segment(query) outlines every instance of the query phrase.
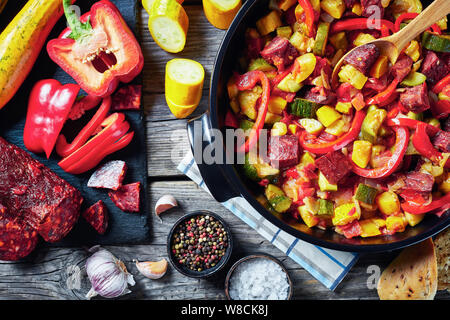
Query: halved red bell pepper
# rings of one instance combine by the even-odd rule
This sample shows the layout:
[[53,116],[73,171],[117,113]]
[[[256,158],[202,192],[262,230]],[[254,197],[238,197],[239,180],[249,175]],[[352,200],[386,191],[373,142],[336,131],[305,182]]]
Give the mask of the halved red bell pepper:
[[102,104],[99,108],[96,113],[93,117],[88,123],[80,132],[72,142],[69,145],[64,135],[60,135],[57,141],[56,148],[57,154],[64,158],[68,156],[83,145],[92,135],[100,126],[103,122],[105,118],[111,107],[111,96],[104,99]]
[[[63,159],[58,163],[61,168],[68,173],[79,174],[87,171],[95,167],[105,156],[122,148],[129,144],[132,138],[132,134],[126,135],[126,134],[130,127],[129,123],[125,120],[125,116],[120,113],[114,113],[104,120],[100,126],[104,128],[85,144]],[[125,138],[124,142],[121,140]]]
[[363,177],[370,178],[381,178],[386,177],[392,174],[401,164],[407,148],[409,143],[409,131],[406,127],[396,126],[393,128],[396,133],[396,141],[394,147],[394,151],[392,156],[387,162],[385,166],[377,168],[371,169],[360,168],[352,161],[350,161],[352,165],[352,171],[356,174]]
[[77,97],[80,87],[75,84],[70,84],[62,85],[59,81],[52,79],[47,80],[42,80],[36,83],[31,92],[28,105],[27,116],[23,136],[25,145],[28,150],[35,153],[45,152],[48,159],[49,158],[64,124]]
[[[430,140],[429,136],[427,132],[427,124],[419,121],[416,126],[416,129],[412,139],[412,142],[416,150],[424,157],[429,159],[436,164],[439,164],[443,157],[442,153],[435,149],[433,145]],[[450,161],[446,162],[445,167],[450,167]]]
[[438,209],[449,209],[450,207],[450,192],[438,199],[432,201],[430,204],[417,206],[413,205],[413,203],[409,202],[405,202],[401,204],[402,209],[407,212],[413,214],[421,214],[429,212]]
[[303,8],[305,16],[305,17],[304,21],[308,29],[308,33],[307,35],[308,37],[312,37],[314,28],[314,21],[315,17],[314,10],[309,0],[298,0],[299,5]]
[[259,81],[262,86],[262,94],[260,100],[260,104],[258,108],[258,112],[256,120],[247,140],[246,140],[244,144],[238,147],[238,152],[246,153],[256,144],[259,138],[260,132],[264,125],[264,124],[268,109],[268,104],[270,96],[270,83],[267,77],[263,72],[258,70],[254,70],[246,73],[238,78],[237,84],[238,90],[242,91],[247,90],[251,90]]
[[58,39],[50,40],[46,48],[50,58],[75,79],[78,84],[89,94],[102,97],[109,96],[117,87],[120,82],[129,82],[137,76],[142,70],[144,61],[142,51],[136,39],[116,7],[110,1],[102,0],[93,5],[89,13],[85,14],[81,20],[69,8],[71,0],[63,0],[64,9],[70,28],[65,30]]
[[380,106],[384,106],[394,101],[395,99],[397,94],[396,90],[398,83],[399,85],[399,81],[398,79],[394,79],[385,90],[379,93],[373,97],[368,100],[367,104],[372,105],[370,104],[375,104]]
[[331,34],[337,33],[343,31],[348,31],[366,29],[377,29],[381,30],[384,28],[386,28],[394,34],[394,24],[387,20],[381,19],[355,18],[351,18],[353,19],[340,20],[332,24],[330,31]]
[[341,149],[353,141],[357,138],[360,132],[362,124],[366,114],[363,110],[360,110],[355,113],[350,130],[335,140],[330,142],[322,143],[310,143],[306,141],[306,136],[308,133],[304,130],[300,136],[299,141],[302,148],[310,152],[317,154],[324,154]]

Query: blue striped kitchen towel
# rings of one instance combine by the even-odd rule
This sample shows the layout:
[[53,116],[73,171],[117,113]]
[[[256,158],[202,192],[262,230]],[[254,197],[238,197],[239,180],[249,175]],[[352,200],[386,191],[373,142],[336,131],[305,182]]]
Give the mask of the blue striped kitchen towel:
[[[354,253],[338,251],[324,248],[311,244],[296,238],[278,228],[263,217],[242,197],[237,197],[221,203],[235,215],[258,232],[262,236],[273,244],[300,265],[325,286],[330,290],[334,290],[358,259],[358,255]],[[190,151],[176,168],[208,192],[209,191],[202,178],[191,152]]]

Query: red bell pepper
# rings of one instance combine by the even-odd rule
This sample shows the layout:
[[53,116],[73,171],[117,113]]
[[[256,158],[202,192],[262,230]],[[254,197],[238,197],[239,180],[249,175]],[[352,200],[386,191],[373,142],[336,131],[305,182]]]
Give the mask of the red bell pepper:
[[450,74],[449,74],[436,83],[433,88],[432,91],[437,94],[441,92],[447,85],[450,85]]
[[235,129],[239,128],[239,124],[237,119],[233,112],[232,112],[229,110],[228,110],[225,117],[225,123],[224,121],[225,126],[232,128],[236,128]]
[[356,18],[351,19],[340,20],[335,23],[331,26],[330,33],[332,34],[337,33],[343,31],[348,31],[366,29],[377,29],[381,30],[386,27],[389,31],[394,32],[394,24],[388,20],[380,19]]
[[432,103],[431,109],[433,116],[437,118],[438,119],[446,118],[450,113],[450,101],[448,100],[439,100],[436,102]]
[[137,76],[142,70],[144,61],[142,51],[137,41],[118,10],[110,1],[103,0],[94,4],[89,12],[83,16],[81,20],[69,8],[71,0],[63,0],[64,10],[71,29],[65,29],[58,39],[51,40],[47,45],[47,50],[51,59],[76,80],[79,85],[89,94],[102,97],[109,96],[117,87],[120,82],[129,82]]
[[[429,138],[427,130],[427,124],[423,122],[417,122],[416,129],[412,139],[412,142],[416,150],[424,157],[429,159],[437,165],[443,158],[442,153],[435,149]],[[445,167],[450,167],[450,161],[447,161]]]
[[440,129],[432,125],[416,120],[408,118],[404,117],[406,118],[396,118],[388,119],[386,122],[387,125],[392,126],[400,126],[407,127],[410,129],[414,129],[416,128],[418,123],[424,123],[428,134],[433,136],[437,134],[438,133]]
[[317,154],[324,154],[341,149],[353,141],[357,138],[360,132],[361,127],[366,114],[363,110],[358,110],[353,119],[351,127],[349,131],[341,136],[335,140],[330,142],[320,143],[312,143],[306,142],[306,138],[307,132],[303,131],[299,139],[300,144],[304,150]]
[[437,209],[441,209],[445,210],[450,208],[450,192],[438,199],[432,201],[430,204],[426,205],[415,206],[413,203],[409,202],[405,202],[401,204],[402,209],[407,212],[413,214],[421,214],[429,212]]
[[23,136],[25,145],[28,150],[35,153],[45,152],[48,159],[53,149],[59,134],[62,129],[64,124],[77,97],[80,87],[75,84],[70,84],[62,85],[59,81],[52,79],[39,81],[33,88],[30,95],[26,121]]
[[239,147],[238,152],[245,153],[249,151],[257,142],[259,138],[260,132],[264,125],[265,119],[267,114],[269,98],[270,98],[270,84],[268,79],[266,75],[261,71],[255,70],[246,73],[238,78],[237,84],[238,90],[242,91],[246,90],[250,90],[255,86],[257,82],[260,82],[262,86],[262,94],[260,100],[260,104],[258,108],[258,112],[256,120],[247,140],[246,140],[244,144]]
[[84,115],[86,111],[90,110],[97,106],[101,101],[102,100],[101,98],[96,96],[88,95],[89,96],[84,96],[78,97],[75,103],[72,108],[68,117],[71,120],[78,120]]
[[397,94],[396,89],[399,82],[399,80],[398,79],[394,79],[386,89],[368,100],[367,104],[372,105],[370,104],[375,104],[380,106],[384,106],[392,102],[396,99]]
[[356,174],[363,177],[375,179],[376,178],[383,178],[388,176],[395,172],[395,171],[401,164],[405,153],[409,143],[409,131],[407,128],[399,126],[395,126],[394,129],[396,133],[396,142],[394,146],[394,151],[392,156],[387,162],[385,166],[373,169],[369,169],[361,168],[355,164],[351,160],[352,167],[352,171]]
[[304,22],[308,28],[308,32],[307,36],[312,38],[313,34],[314,26],[314,21],[315,17],[314,10],[309,0],[298,0],[299,5],[303,8],[305,16]]
[[58,163],[61,168],[68,173],[79,174],[87,171],[95,167],[105,157],[113,152],[123,148],[131,142],[133,136],[133,132],[126,134],[130,127],[129,123],[125,120],[125,116],[120,113],[114,113],[104,120],[100,126],[104,128],[85,144],[63,159]]
[[56,148],[57,154],[64,158],[68,156],[76,150],[80,148],[92,135],[100,126],[104,120],[111,107],[111,96],[104,99],[102,104],[99,108],[96,113],[93,117],[88,123],[80,132],[76,137],[71,144],[68,144],[66,139],[64,135],[60,135],[57,141]]
[[[407,12],[400,15],[396,20],[394,24],[394,31],[396,32],[400,31],[400,27],[401,23],[405,20],[411,20],[415,18],[420,14],[416,13],[411,13]],[[441,30],[437,24],[433,24],[431,27],[431,30],[436,33],[441,34]]]

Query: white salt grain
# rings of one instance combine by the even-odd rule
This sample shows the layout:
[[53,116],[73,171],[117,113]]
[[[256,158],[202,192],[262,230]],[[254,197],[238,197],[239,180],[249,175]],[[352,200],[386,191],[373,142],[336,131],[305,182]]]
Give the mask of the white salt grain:
[[230,280],[229,293],[231,299],[236,300],[286,300],[288,297],[289,287],[289,283],[286,275],[282,268],[275,262],[271,260],[263,258],[253,258],[242,263],[235,269]]

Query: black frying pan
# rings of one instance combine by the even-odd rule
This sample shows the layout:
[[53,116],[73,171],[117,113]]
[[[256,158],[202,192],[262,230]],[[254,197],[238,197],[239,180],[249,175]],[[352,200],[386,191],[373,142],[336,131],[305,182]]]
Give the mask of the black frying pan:
[[[276,226],[295,237],[320,246],[338,250],[356,252],[377,252],[394,250],[414,244],[434,235],[448,227],[450,223],[450,210],[439,218],[433,215],[428,215],[420,224],[413,228],[407,227],[406,231],[390,236],[383,236],[364,238],[347,239],[331,230],[324,231],[317,228],[308,228],[304,224],[289,218],[274,215],[265,208],[256,200],[256,196],[262,191],[256,184],[245,180],[235,166],[226,164],[200,164],[199,169],[207,186],[217,201],[223,202],[235,197],[242,196],[264,217]],[[212,143],[212,129],[223,129],[223,121],[225,113],[229,107],[229,103],[227,95],[226,84],[231,75],[233,70],[237,70],[238,59],[244,47],[244,39],[245,31],[248,26],[254,26],[257,19],[269,12],[269,0],[247,0],[235,18],[224,38],[216,58],[210,89],[210,106],[209,111],[199,118],[188,123],[188,131],[193,151],[203,150]],[[202,128],[204,142],[194,136],[194,126]],[[421,1],[425,4],[431,1]]]

